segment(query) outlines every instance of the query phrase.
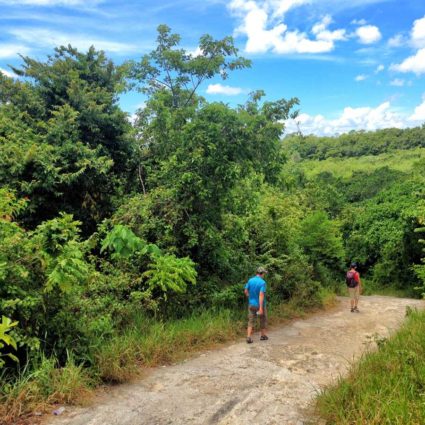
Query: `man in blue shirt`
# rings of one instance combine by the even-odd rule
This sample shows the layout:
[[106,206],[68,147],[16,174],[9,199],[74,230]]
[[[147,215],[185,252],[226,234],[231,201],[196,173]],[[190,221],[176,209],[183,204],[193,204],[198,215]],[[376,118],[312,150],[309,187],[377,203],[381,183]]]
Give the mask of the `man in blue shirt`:
[[267,316],[265,296],[266,288],[266,284],[264,277],[267,272],[263,267],[259,267],[255,276],[249,279],[244,290],[245,294],[248,298],[248,318],[247,339],[247,343],[252,343],[253,341],[251,337],[256,317],[260,317],[260,327],[261,335],[260,340],[267,340],[268,338],[266,334],[267,330]]

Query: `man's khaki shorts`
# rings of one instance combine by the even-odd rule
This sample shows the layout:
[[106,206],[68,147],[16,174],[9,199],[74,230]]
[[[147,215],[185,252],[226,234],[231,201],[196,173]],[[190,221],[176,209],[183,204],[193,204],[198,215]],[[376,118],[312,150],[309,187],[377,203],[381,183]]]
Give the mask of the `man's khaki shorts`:
[[254,327],[255,322],[258,317],[260,318],[260,329],[266,329],[267,327],[267,310],[265,307],[263,310],[263,315],[259,316],[257,313],[259,309],[258,307],[250,306],[249,305],[248,312],[248,327]]
[[349,293],[350,299],[354,300],[358,300],[360,295],[360,285],[355,286],[357,287],[353,287],[355,288],[348,287],[348,291]]

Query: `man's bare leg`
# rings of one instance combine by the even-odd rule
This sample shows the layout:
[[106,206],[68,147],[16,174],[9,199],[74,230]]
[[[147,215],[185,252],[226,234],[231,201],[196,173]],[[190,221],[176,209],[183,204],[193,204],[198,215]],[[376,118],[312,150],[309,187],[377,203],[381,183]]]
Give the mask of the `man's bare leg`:
[[250,338],[252,335],[253,327],[248,327],[247,330],[247,338]]

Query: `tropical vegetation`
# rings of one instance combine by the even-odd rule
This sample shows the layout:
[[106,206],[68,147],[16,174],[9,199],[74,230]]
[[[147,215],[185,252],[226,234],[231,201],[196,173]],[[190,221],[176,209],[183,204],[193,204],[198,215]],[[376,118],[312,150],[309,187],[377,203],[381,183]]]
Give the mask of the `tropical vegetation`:
[[[198,90],[210,78],[224,78],[252,65],[240,55],[230,36],[218,41],[207,35],[200,38],[198,57],[180,48],[180,37],[163,24],[158,29],[157,47],[137,61],[117,65],[93,47],[84,53],[70,46],[59,47],[44,61],[23,57],[15,79],[0,74],[0,323],[1,414],[10,421],[34,407],[34,401],[73,402],[98,382],[123,382],[141,367],[174,360],[192,347],[204,347],[238,335],[240,312],[244,302],[242,285],[259,264],[269,269],[270,305],[278,312],[283,301],[302,309],[318,306],[329,291],[341,291],[346,263],[357,261],[370,291],[391,287],[419,297],[425,290],[422,237],[425,213],[425,127],[403,130],[391,129],[374,132],[356,132],[331,138],[294,134],[284,137],[285,120],[297,117],[298,98],[269,101],[261,89],[250,94],[245,104],[234,107],[224,103],[206,101]],[[120,95],[128,90],[139,91],[144,104],[133,121],[120,107]],[[172,356],[170,349],[178,340],[181,351]]]

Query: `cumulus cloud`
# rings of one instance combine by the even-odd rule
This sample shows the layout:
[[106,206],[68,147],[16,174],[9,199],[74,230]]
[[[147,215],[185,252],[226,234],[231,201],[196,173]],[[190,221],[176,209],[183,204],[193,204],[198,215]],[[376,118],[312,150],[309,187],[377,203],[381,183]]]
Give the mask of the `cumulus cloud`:
[[420,122],[420,123],[425,122],[425,95],[423,95],[422,99],[422,103],[416,107],[413,114],[409,117],[409,121]]
[[399,64],[392,65],[390,69],[403,73],[412,72],[418,75],[425,73],[425,47],[417,51],[415,55],[409,57]]
[[378,41],[382,38],[382,36],[378,27],[371,25],[367,25],[357,28],[355,32],[359,39],[359,42],[363,44],[372,44]]
[[265,0],[261,2],[257,0],[232,0],[228,6],[230,10],[241,22],[235,31],[235,35],[245,35],[247,39],[245,50],[249,53],[265,53],[269,51],[280,54],[299,53],[320,53],[332,51],[336,41],[346,40],[346,29],[329,30],[329,26],[332,22],[331,16],[326,15],[312,27],[311,34],[297,30],[289,30],[284,21],[286,12],[293,8],[309,2],[309,0]]
[[396,78],[394,79],[390,82],[391,87],[392,86],[394,86],[401,87],[405,85],[405,80]]
[[361,81],[365,81],[363,80],[367,79],[367,75],[363,74],[359,74],[361,75],[357,75],[355,78],[355,81],[359,82]]
[[422,18],[414,21],[413,26],[411,33],[411,37],[412,43],[415,47],[421,48],[425,47],[425,16]]
[[241,88],[224,85],[217,83],[219,84],[209,84],[207,88],[206,93],[211,94],[219,94],[228,96],[232,96],[241,94],[243,91]]
[[34,28],[20,28],[9,31],[16,39],[34,45],[41,47],[54,47],[60,45],[66,45],[70,44],[74,47],[78,48],[82,50],[86,50],[93,45],[98,49],[104,50],[110,52],[123,54],[137,50],[136,46],[130,44],[110,41],[96,38],[90,35],[74,34],[67,34],[56,31],[46,29]]
[[407,126],[406,120],[397,112],[392,110],[390,102],[386,101],[375,108],[371,107],[361,107],[357,108],[347,107],[341,112],[338,118],[334,119],[328,119],[319,114],[314,116],[303,113],[298,116],[295,121],[289,119],[286,123],[286,133],[297,132],[296,122],[299,122],[300,129],[304,134],[331,135],[346,133],[352,130],[373,130],[385,128],[402,128]]
[[398,64],[393,64],[391,67],[392,70],[404,73],[412,72],[418,75],[425,74],[425,17],[418,19],[414,21],[410,35],[410,45],[418,49],[415,54],[406,58],[405,60]]

